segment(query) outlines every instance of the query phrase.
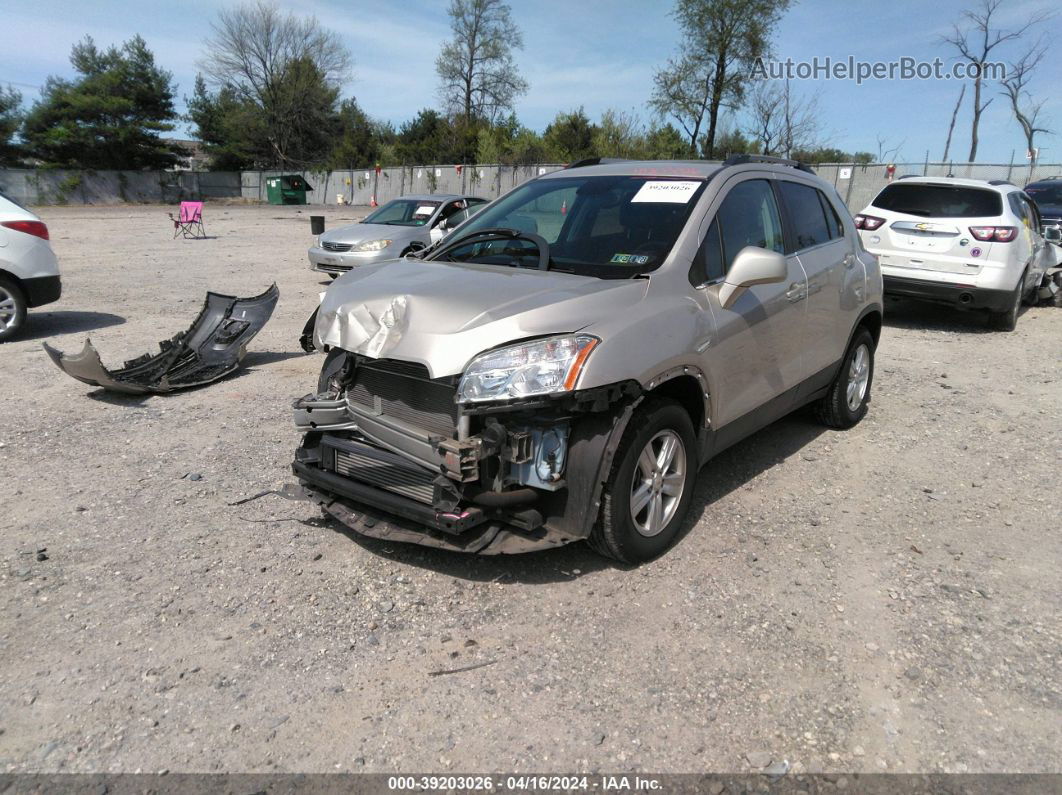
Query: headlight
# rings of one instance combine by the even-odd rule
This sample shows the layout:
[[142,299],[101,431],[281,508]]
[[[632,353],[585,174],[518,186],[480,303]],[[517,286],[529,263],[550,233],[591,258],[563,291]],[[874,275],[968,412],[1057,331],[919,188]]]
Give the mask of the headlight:
[[570,391],[574,388],[587,357],[600,340],[595,337],[580,334],[547,338],[485,352],[474,358],[461,379],[458,391],[460,401],[471,402],[514,399]]
[[351,250],[354,253],[365,253],[381,251],[387,247],[393,241],[385,239],[365,241],[354,246]]

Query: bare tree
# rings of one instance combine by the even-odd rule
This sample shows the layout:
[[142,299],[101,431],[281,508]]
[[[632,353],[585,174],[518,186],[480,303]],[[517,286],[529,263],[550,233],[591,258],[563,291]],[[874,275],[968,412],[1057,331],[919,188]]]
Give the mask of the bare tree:
[[755,61],[768,53],[771,31],[789,5],[791,0],[678,0],[674,12],[683,30],[682,54],[654,74],[654,90],[649,104],[659,115],[673,117],[688,137],[691,154],[695,151],[707,116],[707,129],[702,149],[707,157],[714,157],[714,145],[721,108],[736,109],[740,104]]
[[528,91],[528,83],[517,73],[511,51],[523,48],[522,34],[511,18],[510,7],[502,0],[451,0],[448,11],[454,38],[444,45],[436,61],[436,69],[440,79],[440,92],[449,112],[460,116],[467,130],[475,119],[484,119],[492,123],[503,113],[512,110],[514,99]]
[[259,0],[221,10],[213,27],[213,36],[206,41],[207,54],[199,63],[201,69],[216,86],[230,90],[238,97],[257,106],[264,118],[266,134],[279,164],[294,162],[292,150],[297,149],[302,120],[307,113],[306,102],[312,98],[318,101],[322,92],[337,94],[342,81],[349,76],[352,63],[351,54],[336,34],[321,27],[314,17],[298,17],[291,13],[283,14],[275,2]]
[[948,130],[942,162],[947,162],[954,129],[958,112],[965,94],[966,84],[963,82],[958,99],[954,108]]
[[982,102],[983,86],[985,78],[985,70],[992,52],[1002,44],[1021,38],[1030,29],[1040,25],[1053,15],[1045,10],[1033,14],[1024,25],[1008,32],[997,27],[992,19],[1004,0],[982,0],[979,9],[975,11],[963,11],[962,18],[968,25],[962,29],[955,23],[951,35],[942,37],[942,41],[952,46],[958,51],[960,60],[965,61],[974,75],[973,112],[969,161],[975,162],[978,148],[978,131],[981,115],[991,102],[991,98]]
[[781,109],[783,89],[775,83],[764,81],[751,92],[748,113],[750,124],[746,131],[756,142],[761,155],[773,155],[778,151],[783,125]]
[[906,139],[902,139],[899,144],[890,147],[889,142],[885,137],[880,134],[876,136],[877,146],[877,163],[893,163]]
[[820,126],[819,95],[815,94],[801,97],[793,91],[790,81],[780,82],[761,82],[750,95],[749,114],[751,124],[746,130],[756,141],[761,154],[790,157],[794,151],[814,149],[819,145],[822,133]]
[[1041,112],[1047,99],[1035,101],[1027,90],[1027,86],[1033,72],[1047,53],[1047,47],[1040,39],[1017,61],[1009,65],[1006,78],[1002,82],[1002,94],[1009,99],[1014,116],[1023,130],[1025,137],[1031,165],[1035,160],[1035,150],[1034,141],[1037,133],[1049,134],[1053,132],[1044,126],[1038,126]]

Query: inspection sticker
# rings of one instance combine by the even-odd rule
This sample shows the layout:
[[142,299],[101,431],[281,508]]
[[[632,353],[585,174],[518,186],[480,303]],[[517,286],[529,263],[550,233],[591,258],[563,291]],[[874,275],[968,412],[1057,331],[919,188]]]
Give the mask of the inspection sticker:
[[649,260],[649,256],[645,255],[636,255],[621,253],[617,253],[612,256],[610,263],[633,264],[647,264]]
[[666,203],[687,203],[691,198],[701,183],[697,181],[673,181],[653,180],[645,183],[630,201],[634,203],[641,202]]

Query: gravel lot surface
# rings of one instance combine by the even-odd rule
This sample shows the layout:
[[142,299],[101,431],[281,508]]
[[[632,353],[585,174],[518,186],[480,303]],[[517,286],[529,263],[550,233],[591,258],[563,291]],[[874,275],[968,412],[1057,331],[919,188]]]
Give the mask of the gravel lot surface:
[[[23,338],[0,349],[0,772],[25,771],[746,771],[786,762],[802,771],[1062,772],[1062,524],[1059,506],[1062,310],[1025,310],[1016,333],[987,332],[981,317],[898,303],[888,306],[869,417],[850,433],[825,431],[803,414],[788,418],[718,457],[701,472],[690,530],[669,555],[635,570],[618,569],[580,545],[521,557],[479,558],[354,537],[309,505],[268,496],[236,507],[230,503],[291,481],[288,465],[296,442],[289,402],[314,389],[321,357],[301,354],[296,337],[328,282],[306,268],[310,213],[325,213],[330,227],[361,216],[359,209],[206,205],[207,241],[171,240],[164,207],[42,208],[64,271],[64,298],[32,313]],[[43,340],[74,353],[90,335],[107,365],[117,366],[190,325],[208,289],[247,297],[275,281],[281,302],[235,377],[195,391],[141,399],[109,395],[62,375],[39,347]]]

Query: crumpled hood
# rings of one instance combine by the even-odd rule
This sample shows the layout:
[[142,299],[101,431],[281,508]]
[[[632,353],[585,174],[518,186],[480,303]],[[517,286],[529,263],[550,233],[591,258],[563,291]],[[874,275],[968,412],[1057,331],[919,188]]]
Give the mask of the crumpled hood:
[[399,259],[353,269],[338,279],[323,296],[314,333],[314,343],[319,350],[326,344],[375,358],[393,358],[425,364],[433,378],[459,374],[476,353],[533,336],[572,332],[586,328],[597,320],[617,314],[645,297],[648,280],[605,280],[557,272],[491,266]]
[[356,223],[328,230],[320,236],[322,240],[339,243],[350,244],[379,239],[405,239],[420,233],[426,235],[428,231],[428,226],[412,227],[388,224],[375,224]]

